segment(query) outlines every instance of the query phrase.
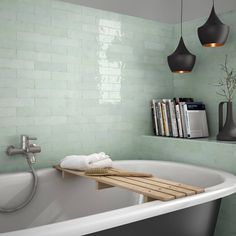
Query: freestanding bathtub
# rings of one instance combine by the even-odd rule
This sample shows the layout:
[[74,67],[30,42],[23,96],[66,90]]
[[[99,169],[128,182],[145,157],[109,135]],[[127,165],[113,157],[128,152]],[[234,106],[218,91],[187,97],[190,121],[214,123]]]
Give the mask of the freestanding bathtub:
[[[144,203],[141,195],[119,188],[111,188],[100,190],[96,190],[94,181],[80,177],[70,177],[63,179],[60,173],[52,168],[39,170],[39,185],[36,196],[28,206],[21,210],[15,213],[5,214],[0,214],[0,236],[49,236],[110,235],[139,236],[143,235],[152,236],[213,236],[221,199],[222,198],[236,192],[236,176],[223,172],[200,167],[170,162],[152,161],[114,161],[115,168],[116,167],[137,171],[149,172],[159,177],[205,188],[207,192],[196,195],[165,202],[155,201]],[[0,174],[0,206],[12,206],[23,200],[26,196],[30,188],[31,175],[28,173],[16,173],[12,174]]]

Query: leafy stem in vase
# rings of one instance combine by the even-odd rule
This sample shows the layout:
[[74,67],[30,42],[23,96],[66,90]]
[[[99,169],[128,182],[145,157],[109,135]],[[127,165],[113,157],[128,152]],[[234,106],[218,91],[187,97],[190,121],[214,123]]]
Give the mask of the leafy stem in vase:
[[226,54],[224,64],[222,64],[220,65],[220,69],[225,73],[225,77],[222,79],[220,79],[216,85],[219,89],[216,93],[221,96],[227,99],[228,102],[232,102],[234,92],[236,88],[236,72],[232,69],[228,67],[228,57]]

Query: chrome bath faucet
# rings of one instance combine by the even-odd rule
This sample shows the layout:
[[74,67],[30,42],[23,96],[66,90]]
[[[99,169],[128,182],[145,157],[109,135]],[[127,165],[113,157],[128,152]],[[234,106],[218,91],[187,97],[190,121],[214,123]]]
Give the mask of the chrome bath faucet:
[[21,154],[25,156],[26,156],[27,160],[31,162],[29,163],[35,163],[36,161],[35,157],[35,153],[40,153],[41,151],[41,147],[35,144],[30,143],[31,140],[37,140],[37,138],[35,137],[30,137],[27,135],[21,135],[20,139],[21,145],[21,147],[19,148],[17,148],[12,145],[8,147],[6,151],[7,155],[11,156],[14,155]]

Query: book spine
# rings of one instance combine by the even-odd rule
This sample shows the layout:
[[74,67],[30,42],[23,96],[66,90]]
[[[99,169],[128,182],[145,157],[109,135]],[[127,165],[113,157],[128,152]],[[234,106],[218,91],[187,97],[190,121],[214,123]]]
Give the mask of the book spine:
[[168,121],[167,114],[166,105],[163,101],[162,105],[163,119],[165,134],[165,136],[170,136],[169,132]]
[[157,106],[158,104],[158,114],[159,112],[158,117],[160,125],[160,135],[164,136],[165,135],[164,130],[163,120],[163,116],[162,111],[161,102],[158,102]]
[[183,106],[185,103],[186,102],[181,102],[179,103],[180,107],[180,111],[182,124],[183,132],[183,137],[186,138],[187,138],[187,131],[185,119],[184,110]]
[[160,119],[160,115],[159,110],[158,101],[155,102],[156,117],[157,121],[155,122],[157,122],[158,134],[156,135],[161,135],[161,128]]
[[180,136],[178,134],[178,130],[176,116],[175,105],[173,101],[170,101],[169,105],[170,105],[171,121],[172,125],[173,137],[176,137]]
[[205,111],[201,111],[203,112],[202,119],[202,126],[204,131],[202,136],[204,137],[208,137],[209,136],[209,132],[207,118],[206,110],[203,110]]
[[157,122],[156,109],[155,100],[153,99],[151,104],[152,114],[154,126],[154,131],[155,135],[158,135],[158,129]]
[[181,122],[181,119],[180,108],[179,104],[176,104],[176,115],[178,127],[179,137],[183,137],[182,120]]
[[187,104],[184,104],[183,107],[184,112],[185,122],[186,127],[187,137],[190,138],[191,137],[190,126],[189,118],[188,113],[188,109]]
[[171,112],[170,101],[166,101],[166,109],[167,117],[169,132],[169,136],[172,137],[173,137],[173,129],[172,125]]

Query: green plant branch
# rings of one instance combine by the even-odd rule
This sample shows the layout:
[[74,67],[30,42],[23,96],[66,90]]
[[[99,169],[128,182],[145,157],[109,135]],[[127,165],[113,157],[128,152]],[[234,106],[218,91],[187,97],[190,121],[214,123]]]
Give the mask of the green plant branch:
[[217,94],[224,97],[230,102],[232,101],[234,92],[236,88],[236,72],[232,69],[228,67],[228,57],[226,54],[224,64],[222,64],[221,63],[220,68],[226,75],[223,79],[219,80],[218,84],[215,85],[219,88],[219,91],[216,92]]

